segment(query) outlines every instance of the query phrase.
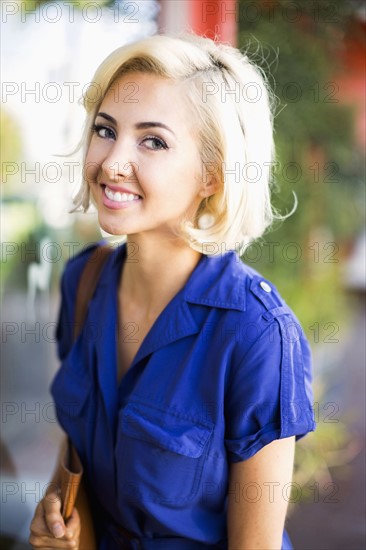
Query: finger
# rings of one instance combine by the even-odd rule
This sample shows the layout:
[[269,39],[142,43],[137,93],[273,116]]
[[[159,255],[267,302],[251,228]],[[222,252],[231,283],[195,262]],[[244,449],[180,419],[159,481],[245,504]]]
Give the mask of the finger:
[[50,492],[43,500],[44,518],[49,531],[54,537],[58,538],[62,538],[65,534],[65,524],[61,514],[61,504],[60,499],[56,492]]
[[57,511],[61,513],[61,500],[59,494],[55,491],[50,491],[50,492],[46,494],[42,500],[43,507],[45,511],[52,510]]
[[78,538],[80,534],[81,526],[80,517],[77,508],[74,508],[70,517],[66,523],[66,531],[65,536],[68,538]]
[[30,525],[30,533],[38,537],[43,536],[50,537],[50,531],[46,523],[45,518],[45,512],[43,506],[43,500],[36,507],[35,513]]
[[32,547],[35,548],[44,550],[50,547],[52,550],[63,549],[76,549],[78,544],[76,540],[66,540],[65,538],[61,539],[56,539],[51,536],[37,536],[31,535],[29,538],[29,542]]

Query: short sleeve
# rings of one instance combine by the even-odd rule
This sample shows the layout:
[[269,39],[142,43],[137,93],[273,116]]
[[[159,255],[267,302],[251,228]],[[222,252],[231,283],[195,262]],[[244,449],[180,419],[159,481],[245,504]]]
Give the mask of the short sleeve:
[[297,441],[315,428],[313,408],[311,349],[301,327],[295,317],[290,314],[274,315],[269,311],[263,316],[268,324],[257,339],[237,362],[232,366],[225,398],[225,444],[230,462],[237,462],[248,459],[273,440],[295,436]]

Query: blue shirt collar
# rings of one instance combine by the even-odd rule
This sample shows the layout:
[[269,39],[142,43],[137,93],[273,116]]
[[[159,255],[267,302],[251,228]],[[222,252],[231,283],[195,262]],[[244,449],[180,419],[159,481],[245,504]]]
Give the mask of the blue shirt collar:
[[[236,251],[229,251],[217,256],[202,255],[198,263],[186,283],[182,294],[185,301],[189,303],[194,304],[241,311],[245,311],[246,307],[246,279],[243,272],[244,265]],[[125,259],[126,255],[126,243],[122,243],[112,255],[112,267],[120,270],[121,264]]]
[[203,255],[192,274],[187,283],[185,289],[184,297],[187,302],[191,303],[241,311],[245,311],[245,279],[243,276],[243,265],[236,251],[230,251],[218,256],[213,256]]

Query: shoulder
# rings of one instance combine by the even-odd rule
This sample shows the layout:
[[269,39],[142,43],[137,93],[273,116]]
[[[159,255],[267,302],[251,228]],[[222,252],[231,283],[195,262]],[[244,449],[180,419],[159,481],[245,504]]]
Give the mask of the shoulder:
[[246,294],[248,308],[251,306],[260,312],[264,312],[277,307],[281,307],[287,305],[284,299],[281,295],[275,284],[253,268],[241,261],[239,268],[242,274],[242,276],[246,281],[246,288],[247,296]]
[[61,300],[56,331],[56,337],[58,344],[58,353],[61,360],[65,357],[71,346],[73,341],[73,333],[77,292],[78,287],[81,275],[89,259],[96,250],[104,242],[102,241],[85,247],[82,251],[68,260],[65,265],[61,279]]
[[232,286],[236,302],[233,302],[232,307],[222,315],[226,326],[230,331],[234,327],[235,338],[233,344],[233,360],[236,365],[241,364],[245,358],[246,365],[249,358],[253,358],[253,365],[257,365],[258,358],[261,353],[274,361],[293,362],[292,368],[303,369],[310,372],[312,359],[312,352],[304,330],[297,316],[285,300],[274,283],[257,271],[243,262],[237,254],[232,254],[223,272],[224,283],[220,282],[225,288]]
[[69,317],[73,318],[78,285],[83,271],[89,259],[96,250],[104,242],[98,242],[87,246],[80,252],[67,261],[64,267],[61,279],[61,291],[62,305],[69,313]]
[[[275,323],[277,326],[277,331],[281,336],[281,340],[290,343],[294,339],[300,341],[307,355],[309,352],[309,348],[304,331],[296,314],[286,302],[275,284],[260,273],[246,264],[242,262],[238,268],[246,282],[245,287],[246,288],[245,295],[246,306],[243,315],[248,323],[255,323],[257,329],[256,334],[260,335],[270,331],[273,338],[275,331],[269,327]],[[262,338],[263,342],[267,341]]]
[[[234,250],[219,256],[206,257],[188,284],[185,297],[188,302],[214,308],[216,312],[216,321],[227,335],[235,333],[235,337],[231,342],[238,357],[242,357],[257,339],[263,334],[285,333],[295,331],[297,337],[305,338],[299,321],[280,293],[275,284],[266,278],[262,274],[243,262],[238,254]],[[261,342],[265,345],[266,338],[262,338]]]
[[222,264],[217,266],[219,274],[218,281],[219,293],[226,298],[227,306],[242,312],[242,318],[254,320],[263,316],[268,320],[277,316],[286,314],[296,318],[295,314],[288,305],[276,286],[273,282],[265,277],[259,272],[242,261],[237,253],[232,252],[225,255],[224,258],[217,261]]
[[83,271],[91,257],[101,249],[105,243],[104,241],[100,241],[87,246],[80,252],[68,260],[65,265],[62,276],[61,284],[63,293],[70,294],[75,297],[78,284]]
[[67,261],[64,268],[63,276],[67,281],[71,283],[71,280],[80,275],[89,258],[98,247],[104,243],[99,241],[98,243],[94,243],[87,246],[81,251]]

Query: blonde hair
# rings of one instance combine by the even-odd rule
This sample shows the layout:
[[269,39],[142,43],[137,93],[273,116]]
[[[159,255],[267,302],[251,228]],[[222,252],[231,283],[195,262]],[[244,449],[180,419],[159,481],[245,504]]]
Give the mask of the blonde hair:
[[[265,76],[259,68],[237,49],[194,34],[184,34],[179,36],[155,35],[119,48],[110,54],[100,65],[83,97],[83,104],[88,114],[81,142],[84,163],[92,135],[91,128],[100,106],[108,90],[119,77],[131,72],[149,73],[181,83],[190,108],[198,122],[198,138],[204,178],[214,176],[221,183],[220,190],[201,202],[194,220],[184,220],[180,225],[179,234],[194,249],[207,254],[219,254],[223,248],[243,250],[251,241],[261,236],[277,216],[271,206],[270,189],[274,156],[273,129],[273,111],[274,100]],[[90,205],[89,187],[83,176],[82,185],[74,200],[75,210],[82,209],[86,211]],[[213,221],[210,227],[200,228],[197,223],[201,214],[210,214]]]

